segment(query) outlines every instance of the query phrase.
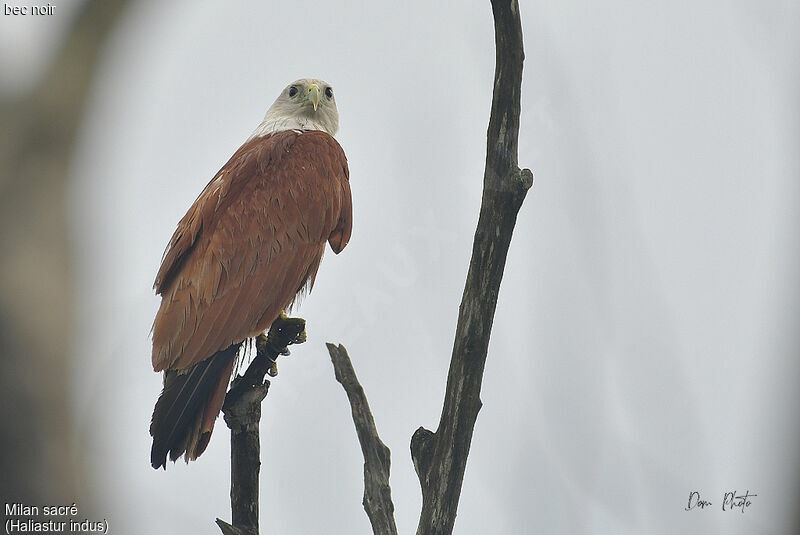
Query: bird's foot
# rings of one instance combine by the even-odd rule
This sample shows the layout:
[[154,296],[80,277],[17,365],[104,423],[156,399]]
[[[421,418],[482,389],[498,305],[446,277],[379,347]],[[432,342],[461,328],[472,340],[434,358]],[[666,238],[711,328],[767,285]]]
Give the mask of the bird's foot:
[[267,344],[280,355],[288,356],[290,353],[287,346],[306,342],[307,336],[305,329],[305,320],[302,318],[296,318],[288,317],[285,313],[281,313],[278,318],[274,321],[267,335]]
[[274,321],[267,334],[262,333],[256,337],[256,347],[259,355],[264,355],[270,360],[270,367],[267,372],[271,377],[275,377],[278,373],[277,364],[277,359],[278,355],[289,356],[290,352],[287,346],[306,342],[307,335],[305,329],[305,320],[301,318],[294,318],[288,317],[285,313],[281,313],[279,317]]

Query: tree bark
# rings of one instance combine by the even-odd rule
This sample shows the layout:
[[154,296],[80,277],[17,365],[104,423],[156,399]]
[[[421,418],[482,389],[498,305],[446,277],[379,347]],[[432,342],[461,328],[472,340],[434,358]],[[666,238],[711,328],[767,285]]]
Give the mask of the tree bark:
[[397,535],[397,530],[393,514],[394,510],[389,482],[390,468],[390,451],[380,438],[363,388],[359,382],[350,359],[344,346],[326,343],[333,364],[336,378],[345,391],[351,406],[352,416],[364,459],[364,476],[365,486],[362,504],[370,520],[374,535]]
[[487,136],[487,150],[482,201],[469,269],[460,308],[442,413],[437,431],[433,433],[421,427],[414,434],[411,441],[411,455],[421,484],[423,503],[417,535],[442,535],[452,533],[475,422],[481,406],[480,391],[498,293],[518,212],[533,181],[533,175],[529,169],[519,170],[517,162],[521,84],[524,55],[521,25],[517,0],[492,0],[495,31],[496,57],[493,98]]
[[248,367],[244,375],[237,376],[225,399],[223,407],[224,419],[231,432],[231,499],[232,525],[219,519],[215,520],[224,535],[259,535],[259,498],[260,452],[259,425],[261,414],[261,404],[268,392],[270,382],[264,379],[266,373],[277,374],[276,361],[279,354],[288,354],[287,345],[305,342],[305,321],[300,318],[287,318],[281,315],[272,325],[267,336],[260,335],[256,340],[257,355]]

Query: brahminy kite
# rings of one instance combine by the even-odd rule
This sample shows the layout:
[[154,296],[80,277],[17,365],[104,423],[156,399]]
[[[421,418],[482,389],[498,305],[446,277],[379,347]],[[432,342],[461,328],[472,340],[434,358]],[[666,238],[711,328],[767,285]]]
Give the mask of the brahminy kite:
[[342,251],[351,237],[352,209],[347,159],[334,137],[338,129],[338,112],[332,87],[322,80],[300,79],[286,87],[268,111],[262,123],[211,180],[181,220],[168,245],[153,287],[162,298],[153,326],[152,366],[156,372],[164,372],[164,388],[155,406],[150,429],[152,438],[151,463],[154,468],[166,467],[167,455],[175,462],[182,454],[187,461],[196,459],[206,448],[233,372],[234,363],[243,341],[264,332],[301,292],[312,288],[327,242],[336,254]]

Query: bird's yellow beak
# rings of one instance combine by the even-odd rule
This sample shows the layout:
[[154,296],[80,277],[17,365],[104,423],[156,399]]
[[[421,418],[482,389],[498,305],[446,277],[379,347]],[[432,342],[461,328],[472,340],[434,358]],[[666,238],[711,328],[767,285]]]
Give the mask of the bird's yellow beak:
[[317,110],[320,98],[320,87],[315,83],[313,83],[308,86],[307,93],[308,91],[308,97],[313,105],[314,111]]

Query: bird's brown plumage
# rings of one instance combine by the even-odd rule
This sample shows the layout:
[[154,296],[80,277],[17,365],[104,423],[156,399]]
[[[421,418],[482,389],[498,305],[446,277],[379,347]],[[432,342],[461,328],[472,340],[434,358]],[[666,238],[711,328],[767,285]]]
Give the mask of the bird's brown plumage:
[[168,371],[162,398],[166,398],[170,377],[190,373],[193,367],[211,358],[223,360],[213,367],[214,378],[203,378],[209,386],[199,412],[192,419],[191,429],[178,431],[189,438],[172,436],[165,445],[164,430],[176,418],[163,415],[170,407],[156,405],[150,432],[154,437],[153,465],[165,465],[156,449],[168,448],[175,459],[185,448],[187,459],[196,457],[204,450],[223,401],[233,364],[230,348],[267,329],[303,288],[313,284],[327,241],[337,254],[346,246],[351,234],[352,211],[347,162],[343,151],[334,138],[325,132],[289,130],[253,138],[240,147],[200,194],[179,224],[168,245],[153,287],[163,298],[154,322],[152,363],[155,371]]

